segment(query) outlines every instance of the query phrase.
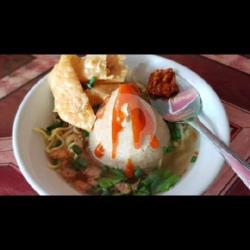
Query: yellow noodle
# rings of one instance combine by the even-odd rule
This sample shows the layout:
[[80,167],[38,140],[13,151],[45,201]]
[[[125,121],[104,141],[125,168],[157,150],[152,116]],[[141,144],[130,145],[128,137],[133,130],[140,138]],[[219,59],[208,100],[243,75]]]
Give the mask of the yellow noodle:
[[33,128],[33,132],[34,131],[42,135],[42,137],[46,140],[44,141],[48,141],[49,137],[49,135],[47,135],[47,134],[43,129],[39,128]]
[[74,134],[70,134],[70,136],[68,133],[67,137],[63,137],[65,138],[65,142],[67,146],[75,142],[75,138]]
[[60,167],[60,164],[59,163],[55,164],[53,164],[49,162],[48,165],[49,168],[52,169],[56,169]]
[[[48,154],[49,153],[54,150],[57,149],[64,147],[65,143],[64,139],[58,134],[54,134],[53,137],[53,138],[46,147],[45,150]],[[54,147],[53,146],[58,140],[62,143],[58,146]]]
[[[72,150],[72,146],[75,145],[77,145],[75,142],[71,142],[73,143],[69,144],[67,148],[68,150],[69,151],[73,153],[73,158],[75,159],[79,156]],[[80,145],[78,145],[78,146],[79,146]]]
[[[63,147],[65,143],[63,137],[59,134],[61,134],[70,129],[72,128],[67,127],[63,127],[61,128],[57,128],[52,131],[51,135],[48,135],[43,129],[39,128],[34,128],[33,130],[36,132],[40,133],[43,137],[45,139],[46,145],[45,151],[48,153],[49,153],[53,150]],[[53,146],[57,140],[60,140],[61,143],[60,146],[54,147]]]
[[78,128],[73,126],[73,132],[77,134],[81,134],[81,130],[80,132]]
[[75,152],[72,150],[72,146],[75,145],[75,142],[71,142],[73,143],[68,144],[67,149],[72,152]]
[[60,127],[62,128],[57,128],[53,130],[52,129],[51,137],[50,135],[49,140],[52,140],[54,136],[59,134],[65,131],[67,131],[72,128],[66,127]]
[[[44,129],[38,128],[37,128],[33,130],[41,134],[45,140],[46,145],[45,147],[45,151],[48,155],[49,156],[53,151],[61,148],[65,148],[70,152],[72,153],[73,158],[75,158],[79,156],[72,150],[72,146],[75,145],[79,146],[81,149],[83,145],[83,139],[82,130],[75,127],[69,124],[68,123],[67,127],[62,127],[56,128],[52,130],[50,135],[47,134]],[[52,164],[50,161],[47,166],[51,169],[56,169],[60,167],[60,163],[56,164]],[[56,145],[57,141],[61,141],[59,146],[53,146]]]
[[64,139],[67,138],[68,138],[68,136],[72,134],[72,127],[70,127],[67,132],[66,132],[62,135]]

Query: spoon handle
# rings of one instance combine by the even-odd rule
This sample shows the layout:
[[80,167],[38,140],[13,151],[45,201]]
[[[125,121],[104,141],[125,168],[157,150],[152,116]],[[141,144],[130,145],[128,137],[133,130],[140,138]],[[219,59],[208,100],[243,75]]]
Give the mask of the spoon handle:
[[223,142],[210,131],[198,118],[197,119],[196,117],[195,122],[203,133],[209,138],[214,145],[216,145],[219,150],[219,151],[226,161],[240,178],[246,186],[250,189],[250,164],[243,160],[234,152]]

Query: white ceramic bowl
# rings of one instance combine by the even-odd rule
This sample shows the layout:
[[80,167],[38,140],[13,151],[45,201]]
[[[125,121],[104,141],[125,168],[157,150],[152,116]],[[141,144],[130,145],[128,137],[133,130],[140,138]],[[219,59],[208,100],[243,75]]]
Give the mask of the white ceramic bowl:
[[[21,104],[16,115],[13,128],[13,146],[16,159],[22,173],[31,186],[41,195],[75,195],[80,194],[71,187],[59,176],[52,170],[47,167],[47,158],[44,151],[44,143],[41,137],[31,130],[35,127],[47,127],[52,121],[53,101],[48,82],[45,76],[28,93]],[[136,77],[146,84],[149,74],[157,68],[164,68],[171,67],[181,76],[189,81],[199,92],[201,96],[203,104],[203,110],[200,118],[215,134],[227,144],[229,143],[230,133],[228,122],[224,108],[217,95],[207,83],[195,73],[189,69],[173,61],[154,55],[127,55],[126,63],[131,70],[137,68],[136,73]],[[223,159],[219,154],[216,149],[204,136],[200,136],[199,155],[198,159],[192,167],[172,189],[164,194],[169,195],[200,195],[208,188],[218,174],[222,167],[223,163]],[[139,66],[144,65],[144,67]]]

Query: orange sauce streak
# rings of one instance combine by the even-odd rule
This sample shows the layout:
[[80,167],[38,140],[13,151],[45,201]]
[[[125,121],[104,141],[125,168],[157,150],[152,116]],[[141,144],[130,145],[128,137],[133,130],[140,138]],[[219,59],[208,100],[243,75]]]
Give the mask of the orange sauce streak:
[[[140,90],[136,85],[132,84],[124,84],[119,87],[119,92],[113,109],[112,124],[112,159],[116,158],[116,151],[118,144],[118,139],[119,133],[122,129],[122,123],[124,119],[124,115],[121,109],[124,104],[128,104],[131,116],[133,136],[134,138],[134,146],[137,150],[141,147],[142,141],[145,135],[149,135],[152,139],[151,143],[151,147],[155,148],[159,147],[159,143],[157,139],[154,134],[153,128],[154,128],[153,124],[153,120],[150,113],[144,106],[140,98]],[[147,120],[147,126],[145,125]]]
[[124,115],[122,111],[116,107],[116,103],[115,106],[113,110],[112,127],[112,159],[115,159],[116,157],[116,151],[118,144],[118,139],[119,133],[122,129],[122,123],[124,119]]
[[97,158],[99,158],[103,157],[104,153],[104,149],[102,145],[100,144],[98,144],[97,147],[96,147],[94,152]]
[[133,177],[134,175],[134,168],[131,160],[129,158],[125,169],[125,175],[129,178]]
[[158,148],[159,146],[159,141],[155,135],[154,135],[151,141],[150,146],[154,149]]

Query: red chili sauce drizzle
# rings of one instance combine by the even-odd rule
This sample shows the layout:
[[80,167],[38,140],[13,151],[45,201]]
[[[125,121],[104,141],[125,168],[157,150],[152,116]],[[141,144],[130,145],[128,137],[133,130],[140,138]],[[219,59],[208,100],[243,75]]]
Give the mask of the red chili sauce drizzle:
[[[127,104],[129,108],[131,116],[132,127],[134,142],[134,147],[138,150],[141,146],[144,136],[149,135],[151,139],[150,146],[155,149],[159,147],[159,142],[157,138],[154,133],[153,119],[152,119],[151,115],[143,103],[142,99],[137,97],[140,97],[140,90],[136,85],[132,84],[124,84],[119,87],[119,92],[113,109],[112,124],[112,159],[116,159],[116,152],[118,144],[118,139],[119,133],[122,129],[122,123],[125,118],[125,116],[121,109],[124,104]],[[146,125],[146,121],[151,124]]]

